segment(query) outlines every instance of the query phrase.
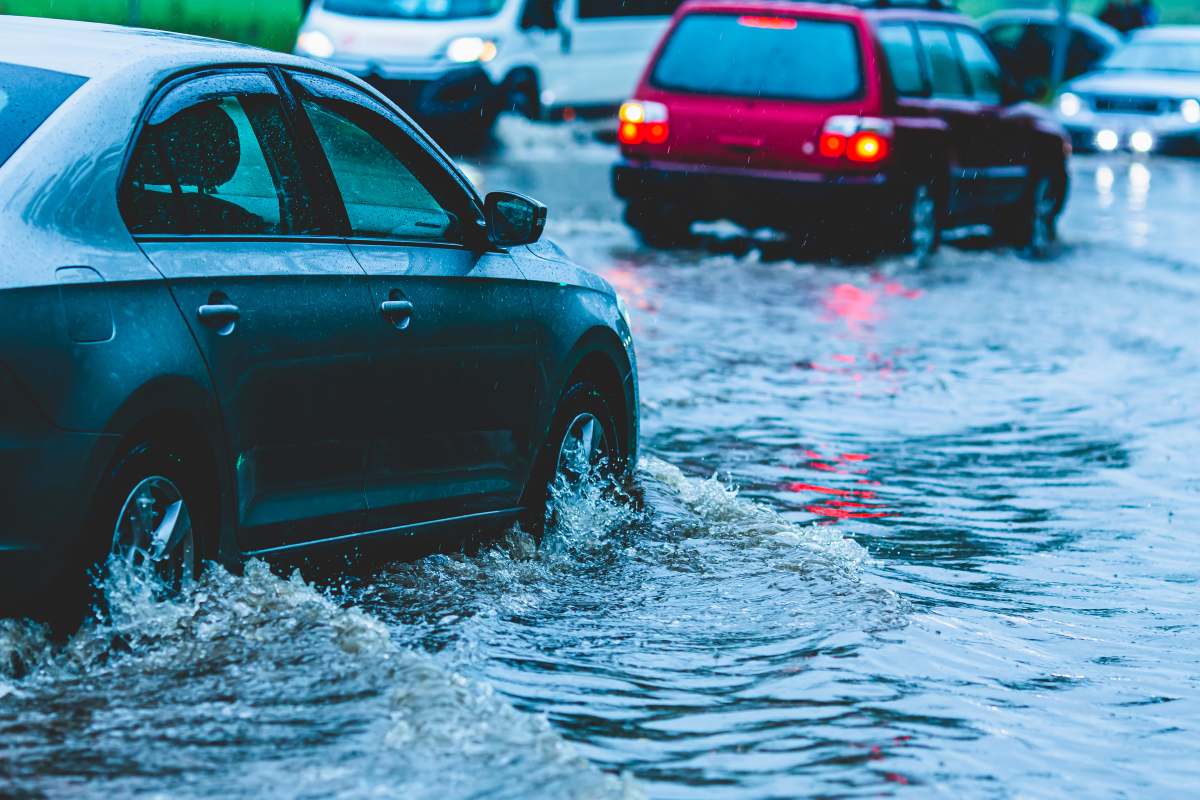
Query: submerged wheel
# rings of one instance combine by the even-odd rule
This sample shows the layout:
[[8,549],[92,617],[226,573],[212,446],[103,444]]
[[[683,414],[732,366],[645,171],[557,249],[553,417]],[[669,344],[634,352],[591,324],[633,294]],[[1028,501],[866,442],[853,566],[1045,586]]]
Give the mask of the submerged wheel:
[[696,238],[690,231],[692,221],[676,203],[656,204],[647,200],[641,201],[630,201],[625,210],[625,223],[636,231],[641,242],[648,247],[659,249],[679,248],[693,246],[696,242]]
[[595,475],[610,477],[619,474],[624,464],[624,457],[617,434],[614,415],[608,401],[595,385],[586,381],[578,381],[569,386],[559,401],[546,441],[536,461],[523,503],[527,511],[521,521],[526,528],[539,537],[543,531],[550,511],[549,504],[554,488],[570,488]]
[[164,595],[176,594],[198,575],[203,563],[206,523],[202,513],[207,485],[182,450],[151,442],[142,442],[125,450],[105,473],[88,512],[80,542],[48,594],[44,615],[57,637],[70,635],[77,629],[90,606],[103,609],[104,599],[98,584],[106,575],[110,558],[138,566],[149,560]]
[[118,515],[113,531],[111,553],[116,559],[132,566],[139,566],[148,561],[152,563],[155,576],[169,590],[177,592],[197,574],[196,542],[190,514],[182,493],[175,483],[161,475],[152,475],[138,482],[129,493]]
[[937,208],[932,185],[925,181],[918,181],[906,197],[901,207],[899,217],[900,227],[897,245],[899,252],[909,256],[919,265],[923,265],[936,250],[939,244]]
[[1041,259],[1051,255],[1057,239],[1057,219],[1065,194],[1065,180],[1046,169],[1035,174],[1030,189],[1020,202],[998,221],[997,238],[1021,251],[1030,258]]

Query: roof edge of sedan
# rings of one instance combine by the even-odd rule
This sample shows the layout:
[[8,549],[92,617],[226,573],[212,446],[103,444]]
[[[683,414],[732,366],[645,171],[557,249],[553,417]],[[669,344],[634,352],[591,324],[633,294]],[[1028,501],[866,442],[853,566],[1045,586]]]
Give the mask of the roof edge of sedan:
[[163,69],[181,70],[193,65],[225,61],[231,63],[269,62],[311,69],[315,65],[310,60],[247,45],[185,34],[107,24],[35,17],[0,15],[0,35],[6,42],[0,61],[75,75],[92,79],[134,68],[145,69],[147,61],[160,63]]
[[927,19],[933,21],[944,20],[951,17],[974,24],[970,18],[953,9],[935,9],[906,5],[873,7],[830,2],[798,0],[688,0],[676,11],[676,16],[699,11],[729,12],[738,11],[795,14],[799,13],[830,19],[861,20],[882,20],[893,16],[908,19]]

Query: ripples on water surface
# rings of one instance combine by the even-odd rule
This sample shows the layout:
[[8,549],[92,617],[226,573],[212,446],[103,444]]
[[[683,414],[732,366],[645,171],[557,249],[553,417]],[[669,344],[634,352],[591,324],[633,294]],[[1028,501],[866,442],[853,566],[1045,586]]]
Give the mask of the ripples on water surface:
[[239,579],[217,570],[183,600],[160,607],[145,602],[129,580],[111,625],[86,629],[58,653],[36,631],[9,623],[0,634],[0,792],[25,797],[157,793],[171,797],[570,797],[749,798],[885,796],[1042,797],[1192,796],[1198,788],[1196,411],[1199,260],[1193,242],[1195,164],[1077,159],[1061,257],[1034,264],[1008,254],[945,249],[925,271],[893,261],[860,268],[760,263],[755,255],[655,254],[635,249],[603,187],[611,151],[597,145],[551,146],[534,138],[481,169],[489,187],[531,191],[555,208],[550,236],[629,297],[642,375],[644,459],[623,500],[602,499],[596,489],[562,504],[562,525],[538,547],[518,532],[476,551],[384,566],[323,593],[254,565]]

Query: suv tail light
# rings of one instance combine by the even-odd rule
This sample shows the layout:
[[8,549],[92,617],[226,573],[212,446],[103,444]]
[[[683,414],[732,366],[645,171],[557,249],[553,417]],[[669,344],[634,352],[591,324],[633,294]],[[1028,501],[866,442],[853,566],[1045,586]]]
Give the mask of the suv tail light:
[[654,144],[662,144],[668,137],[668,108],[661,103],[646,101],[632,101],[622,105],[619,114],[618,140],[625,144],[639,144],[643,142]]
[[843,156],[853,161],[864,162],[876,162],[885,159],[890,151],[894,128],[890,121],[878,118],[850,116],[833,116],[828,119],[823,127],[819,143],[819,151],[823,156],[835,158]]

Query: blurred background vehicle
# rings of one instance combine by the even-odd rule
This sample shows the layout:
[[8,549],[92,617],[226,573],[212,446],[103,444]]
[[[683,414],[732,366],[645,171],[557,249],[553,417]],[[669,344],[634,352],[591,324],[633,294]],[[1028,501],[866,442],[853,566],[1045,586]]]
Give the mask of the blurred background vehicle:
[[316,0],[310,7],[297,39],[295,52],[344,69],[368,81],[404,109],[443,144],[468,149],[481,145],[500,110],[516,111],[530,117],[573,118],[577,115],[612,114],[632,89],[643,63],[680,0],[347,0]]
[[1065,84],[1054,104],[1055,115],[1071,134],[1074,148],[1082,151],[1128,149],[1136,151],[1187,154],[1200,154],[1200,29],[1181,26],[1160,26],[1136,31],[1128,44],[1100,64],[1097,71],[1079,77]]
[[[1052,65],[1060,13],[1053,9],[1014,9],[994,12],[982,18],[979,24],[997,47],[1003,61],[1027,96],[1041,97],[1050,87]],[[1067,18],[1070,29],[1069,47],[1065,64],[1064,77],[1069,79],[1089,71],[1122,44],[1122,37],[1115,29],[1084,14],[1073,13]]]
[[963,15],[915,8],[860,9],[836,4],[695,2],[684,7],[649,64],[631,101],[622,107],[619,134],[623,159],[613,168],[614,191],[627,202],[626,220],[649,245],[666,246],[687,243],[694,222],[727,219],[752,230],[766,227],[786,235],[794,244],[829,239],[837,255],[898,250],[922,259],[935,248],[941,228],[986,224],[998,239],[1040,255],[1051,245],[1066,189],[1066,134],[1045,110],[1027,102],[979,30]]

